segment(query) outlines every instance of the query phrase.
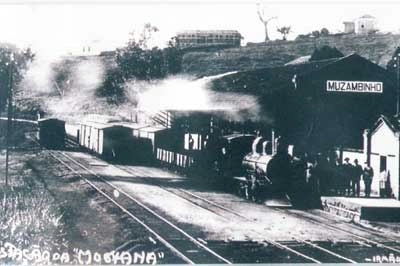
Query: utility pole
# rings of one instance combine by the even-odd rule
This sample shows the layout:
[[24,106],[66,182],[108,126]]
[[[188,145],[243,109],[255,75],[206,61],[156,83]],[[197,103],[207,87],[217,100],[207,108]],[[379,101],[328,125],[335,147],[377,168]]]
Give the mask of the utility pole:
[[5,182],[5,186],[8,186],[9,171],[9,148],[10,140],[12,132],[11,133],[12,114],[13,108],[12,104],[13,88],[13,65],[14,57],[12,53],[10,57],[9,70],[9,74],[8,95],[8,106],[7,121],[6,142],[6,165]]
[[400,113],[400,65],[399,67],[400,61],[400,53],[397,53],[396,57],[396,63],[397,81],[397,101],[396,116],[399,117]]

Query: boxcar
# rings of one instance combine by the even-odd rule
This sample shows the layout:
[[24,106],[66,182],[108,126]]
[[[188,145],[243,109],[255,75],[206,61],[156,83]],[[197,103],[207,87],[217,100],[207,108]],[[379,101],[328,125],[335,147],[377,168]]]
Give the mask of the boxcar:
[[99,155],[101,157],[107,160],[125,161],[129,159],[133,151],[132,144],[132,136],[131,129],[123,126],[110,123],[90,122],[84,122],[80,124],[79,139],[80,145]]
[[157,147],[160,141],[160,137],[164,135],[168,129],[161,127],[157,127],[132,123],[129,125],[123,125],[132,129],[131,130],[133,138],[133,149],[134,151],[132,155],[132,160],[137,163],[145,164],[154,162],[156,158]]
[[65,121],[54,118],[46,118],[38,120],[39,138],[40,144],[47,148],[52,149],[61,149],[65,147],[66,132],[65,129]]

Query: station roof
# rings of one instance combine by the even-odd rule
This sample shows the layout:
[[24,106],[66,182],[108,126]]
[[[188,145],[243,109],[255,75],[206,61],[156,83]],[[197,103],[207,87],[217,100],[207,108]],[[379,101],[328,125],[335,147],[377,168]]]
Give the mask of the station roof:
[[285,66],[291,65],[295,65],[309,63],[311,58],[311,55],[306,55],[308,56],[302,56],[295,59],[285,64]]
[[374,124],[372,128],[370,129],[371,133],[372,133],[376,132],[377,128],[383,123],[385,123],[394,133],[399,132],[400,132],[400,121],[398,116],[390,116],[380,115],[380,116]]
[[324,76],[328,76],[332,77],[340,72],[355,76],[364,76],[368,78],[382,79],[386,78],[388,81],[388,73],[385,69],[362,57],[354,53],[343,57],[314,61],[309,61],[305,58],[296,62],[291,62],[285,66],[270,68],[265,68],[240,72],[235,73],[213,80],[211,85],[212,89],[219,91],[245,92],[258,95],[270,94],[285,89],[295,89],[295,83],[298,89],[302,81],[309,80],[314,81]]

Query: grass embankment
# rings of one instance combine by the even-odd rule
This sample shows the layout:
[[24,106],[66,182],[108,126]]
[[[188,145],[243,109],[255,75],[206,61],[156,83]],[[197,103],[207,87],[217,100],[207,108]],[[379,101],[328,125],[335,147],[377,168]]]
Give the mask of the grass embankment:
[[[5,164],[6,159],[5,148],[5,133],[6,121],[0,121],[0,263],[29,263],[40,262],[37,257],[33,259],[33,256],[41,256],[45,251],[49,253],[59,252],[65,245],[63,238],[65,226],[63,222],[63,214],[58,204],[51,193],[45,187],[38,177],[38,173],[33,170],[32,161],[36,155],[30,149],[36,149],[33,144],[26,145],[29,141],[24,134],[30,132],[34,129],[32,125],[21,123],[13,125],[13,133],[9,144],[10,150],[8,180],[8,185],[5,184]],[[34,250],[41,251],[35,255]],[[20,252],[25,250],[25,255]],[[19,151],[23,148],[23,152]]]
[[[5,186],[5,169],[1,166],[0,176],[0,263],[38,263],[50,261],[50,258],[46,259],[45,254],[52,254],[63,251],[67,244],[64,238],[65,234],[65,227],[62,210],[52,195],[38,179],[37,174],[32,170],[31,159],[35,157],[34,153],[17,153],[13,152],[10,157],[8,186]],[[0,162],[3,167],[5,164],[5,156],[3,151],[0,156]],[[26,252],[24,255],[20,252]]]
[[2,198],[0,208],[1,217],[0,218],[0,237],[4,242],[8,242],[21,249],[29,249],[33,247],[39,247],[47,249],[53,248],[59,246],[54,237],[57,233],[62,232],[62,216],[54,200],[48,192],[42,189],[28,186],[1,188],[0,193]]

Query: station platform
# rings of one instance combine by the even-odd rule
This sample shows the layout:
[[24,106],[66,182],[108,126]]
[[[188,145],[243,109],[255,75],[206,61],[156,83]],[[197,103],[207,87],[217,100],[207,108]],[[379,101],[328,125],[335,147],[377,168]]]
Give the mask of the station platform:
[[400,222],[400,201],[395,199],[383,198],[369,198],[347,197],[334,197],[322,196],[321,199],[322,205],[324,210],[333,214],[354,220],[354,221],[358,222],[362,220],[375,221],[396,222]]

